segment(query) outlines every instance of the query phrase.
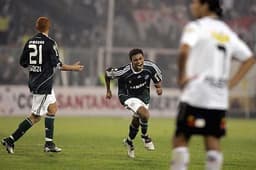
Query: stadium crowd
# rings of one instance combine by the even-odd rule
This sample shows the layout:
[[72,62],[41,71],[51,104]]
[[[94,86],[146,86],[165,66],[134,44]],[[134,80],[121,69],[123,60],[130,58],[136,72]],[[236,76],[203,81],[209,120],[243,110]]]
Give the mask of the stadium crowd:
[[[28,38],[34,34],[35,30],[33,24],[37,17],[43,15],[50,17],[53,23],[50,35],[58,42],[60,47],[94,49],[105,46],[106,42],[106,34],[108,7],[108,0],[72,0],[50,1],[39,1],[27,0],[23,1],[5,0],[0,0],[0,46],[8,47],[21,48]],[[185,0],[115,0],[113,35],[113,47],[172,48],[177,48],[179,43],[180,34],[185,23],[191,18],[187,8],[189,2]],[[256,1],[252,0],[238,1],[234,6],[234,0],[225,0],[223,5],[225,10],[225,16],[224,20],[231,25],[234,30],[254,49],[256,49]],[[26,83],[26,79],[23,73],[18,74],[14,76],[7,76],[14,72],[20,72],[17,66],[17,58],[19,53],[8,52],[4,49],[0,48],[1,52],[0,55],[0,67],[2,71],[0,77],[0,84],[10,84]],[[164,58],[156,61],[164,71],[164,75],[175,74],[175,62],[170,62]],[[10,63],[16,63],[15,68],[4,68],[6,64],[10,65]],[[168,82],[163,86],[175,86],[175,78],[172,82]],[[79,80],[79,82],[74,84],[83,85],[87,82]],[[97,55],[97,51],[92,54]]]
[[[33,21],[40,15],[50,16],[53,21],[53,32],[51,33],[62,46],[75,47],[84,47],[101,46],[105,45],[107,20],[108,0],[83,0],[39,1],[41,2],[30,0],[23,1],[5,0],[0,0],[0,33],[1,45],[18,45],[26,40],[29,36],[34,34],[35,30],[31,29]],[[157,1],[151,0],[119,0],[115,1],[114,22],[114,46],[136,46],[161,48],[166,47],[166,48],[177,47],[177,42],[180,35],[182,26],[188,21],[189,17],[187,6],[188,1],[184,0],[161,0]],[[245,0],[249,2],[240,1],[239,4],[234,5],[233,0],[225,0],[223,5],[225,10],[225,20],[232,25],[239,34],[252,44],[256,36],[251,34],[255,34],[256,24],[255,25],[256,2],[252,0]]]

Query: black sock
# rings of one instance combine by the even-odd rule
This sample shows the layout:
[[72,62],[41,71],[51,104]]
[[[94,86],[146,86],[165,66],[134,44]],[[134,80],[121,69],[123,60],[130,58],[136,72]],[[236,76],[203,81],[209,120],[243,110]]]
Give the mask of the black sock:
[[138,128],[136,128],[131,124],[130,123],[129,130],[128,140],[132,141],[136,136],[138,132]]
[[140,119],[140,123],[142,136],[147,136],[148,124],[148,120],[146,120]]
[[19,125],[19,126],[16,130],[10,137],[10,139],[14,140],[13,141],[13,142],[17,141],[20,137],[24,135],[27,130],[33,126],[33,125],[32,121],[28,118],[26,118],[26,119],[22,121]]
[[46,115],[45,120],[45,141],[48,142],[53,140],[54,126],[54,122],[55,116],[53,115]]

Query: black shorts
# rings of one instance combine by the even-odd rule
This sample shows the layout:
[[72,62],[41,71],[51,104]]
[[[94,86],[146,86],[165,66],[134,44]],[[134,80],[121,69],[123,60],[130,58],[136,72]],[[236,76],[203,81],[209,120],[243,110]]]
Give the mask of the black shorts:
[[179,105],[179,109],[176,124],[176,130],[175,135],[177,136],[181,134],[183,134],[188,140],[192,135],[196,134],[206,136],[214,136],[218,138],[219,138],[225,135],[226,131],[226,121],[225,117],[226,113],[226,110],[219,110],[207,109],[196,107],[194,107],[186,103],[180,103]]

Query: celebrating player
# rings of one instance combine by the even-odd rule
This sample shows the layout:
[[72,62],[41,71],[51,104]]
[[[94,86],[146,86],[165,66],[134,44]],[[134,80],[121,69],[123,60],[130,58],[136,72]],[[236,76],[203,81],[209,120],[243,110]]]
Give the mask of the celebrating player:
[[78,62],[72,65],[68,65],[63,63],[59,60],[59,56],[56,42],[48,36],[50,26],[50,22],[48,18],[44,17],[39,17],[36,22],[36,28],[39,33],[38,33],[30,39],[26,43],[22,54],[20,58],[20,65],[29,70],[29,80],[28,85],[33,97],[32,102],[32,108],[30,116],[21,122],[18,127],[10,136],[6,138],[1,141],[4,146],[5,146],[8,153],[13,154],[14,152],[14,144],[18,139],[24,135],[27,130],[31,128],[34,124],[38,122],[42,116],[46,114],[45,119],[45,139],[44,152],[60,152],[62,148],[56,147],[53,141],[54,123],[55,116],[57,109],[55,94],[53,88],[53,79],[55,72],[55,68],[59,69],[63,71],[81,71],[85,67]]
[[128,150],[128,156],[134,159],[135,155],[133,142],[139,130],[139,126],[141,126],[141,137],[144,143],[145,148],[149,150],[154,150],[155,148],[153,143],[147,132],[148,128],[148,122],[150,115],[148,110],[150,98],[150,82],[152,79],[155,84],[156,91],[158,95],[162,95],[162,86],[161,88],[162,75],[160,70],[157,65],[150,61],[144,61],[144,55],[142,49],[132,49],[129,53],[131,63],[126,65],[119,68],[110,68],[106,70],[105,78],[107,91],[106,96],[109,100],[112,96],[110,85],[110,79],[118,79],[118,94],[121,104],[125,106],[125,108],[133,112],[133,117],[129,127],[129,133],[127,138],[122,142],[127,146]]
[[[204,137],[204,141],[206,153],[206,170],[217,170],[221,169],[223,161],[223,156],[221,152],[220,142],[220,138],[225,135],[226,127],[225,115],[228,108],[228,88],[231,88],[238,84],[255,62],[252,53],[243,41],[223,22],[219,18],[222,13],[219,0],[192,0],[191,5],[191,10],[192,14],[197,20],[190,22],[185,26],[181,40],[178,64],[179,71],[178,76],[178,84],[182,91],[176,125],[176,130],[173,141],[173,146],[171,170],[186,170],[189,162],[188,141],[193,134],[198,134]],[[230,67],[232,56],[241,62],[240,67],[234,76],[229,80]]]

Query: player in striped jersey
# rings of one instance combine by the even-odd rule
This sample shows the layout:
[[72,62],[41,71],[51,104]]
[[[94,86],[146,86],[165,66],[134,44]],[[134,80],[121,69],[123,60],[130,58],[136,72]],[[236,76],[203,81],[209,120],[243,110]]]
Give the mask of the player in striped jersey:
[[[206,170],[221,170],[223,159],[220,146],[220,138],[225,135],[226,127],[225,115],[228,108],[228,88],[234,87],[245,75],[250,69],[255,62],[252,52],[247,46],[223,21],[219,20],[222,11],[219,0],[192,0],[191,5],[191,10],[192,14],[197,20],[191,22],[186,25],[183,32],[179,53],[179,59],[178,66],[179,70],[178,79],[178,84],[182,91],[180,102],[179,111],[176,124],[176,130],[173,141],[172,163],[171,170],[186,170],[189,162],[188,144],[189,140],[192,135],[201,135],[204,139],[206,154]],[[238,70],[230,80],[229,78],[231,62],[232,57],[240,61],[241,64]]]
[[161,88],[162,75],[160,70],[157,65],[150,61],[144,61],[144,55],[142,49],[132,49],[129,53],[131,63],[126,65],[119,68],[108,68],[106,71],[105,78],[107,90],[106,96],[109,100],[112,96],[110,85],[110,80],[114,79],[118,79],[118,96],[121,103],[124,107],[133,112],[133,117],[129,127],[129,133],[128,138],[124,139],[124,143],[128,149],[128,156],[132,158],[135,157],[133,141],[135,138],[139,130],[139,126],[141,126],[142,139],[144,143],[145,148],[149,150],[154,150],[155,148],[153,143],[147,132],[148,127],[149,113],[148,106],[149,108],[150,94],[150,83],[151,79],[154,82],[157,94],[160,95],[162,94],[162,86]]

